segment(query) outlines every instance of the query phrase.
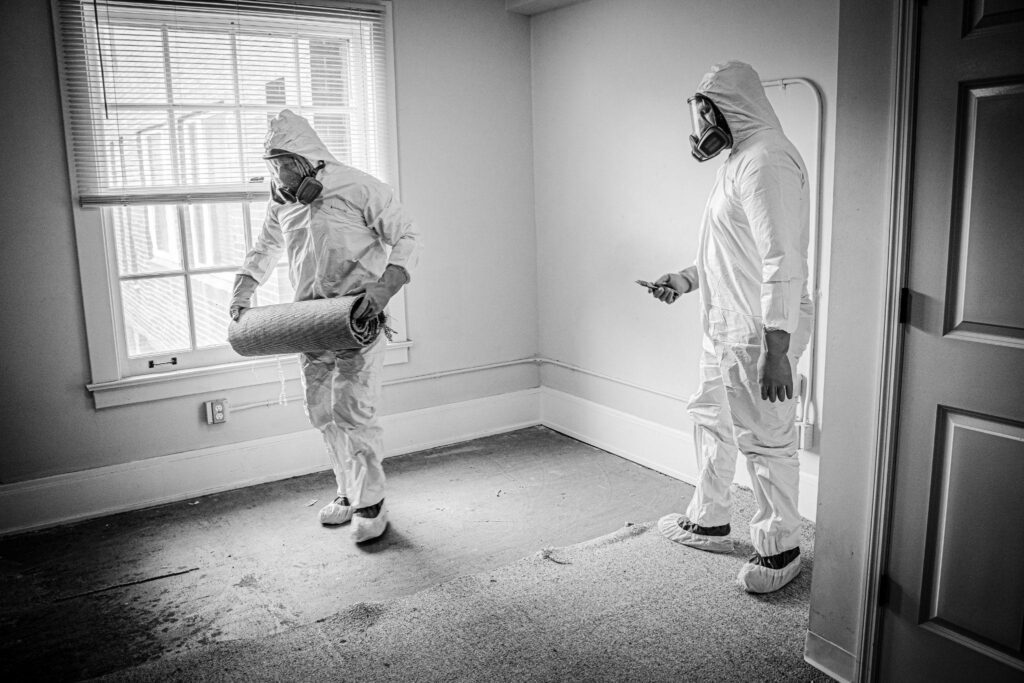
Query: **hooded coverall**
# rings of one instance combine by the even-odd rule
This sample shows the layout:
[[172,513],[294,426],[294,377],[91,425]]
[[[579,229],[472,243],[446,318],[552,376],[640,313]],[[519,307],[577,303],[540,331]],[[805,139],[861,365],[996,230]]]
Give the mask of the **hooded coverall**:
[[697,91],[713,101],[723,114],[734,138],[730,154],[719,170],[702,218],[696,263],[682,273],[699,288],[704,335],[700,373],[701,385],[687,405],[692,419],[699,471],[698,485],[685,515],[701,527],[718,527],[730,523],[730,487],[735,473],[737,450],[745,456],[758,509],[749,526],[755,552],[767,557],[798,547],[801,520],[798,510],[799,468],[794,400],[772,402],[761,398],[758,368],[766,328],[790,333],[789,359],[795,381],[797,361],[809,342],[813,320],[813,304],[808,292],[809,199],[808,174],[800,154],[785,136],[754,69],[740,61],[715,65],[700,83]]
[[[331,154],[307,120],[286,109],[271,121],[265,143],[265,150],[281,149],[301,155],[315,165],[322,160],[326,165],[317,177],[323,184],[323,193],[309,205],[298,203],[279,204],[270,200],[260,235],[239,270],[262,284],[268,279],[283,250],[287,253],[290,280],[297,301],[343,296],[365,284],[377,281],[388,265],[400,266],[408,274],[415,264],[422,240],[389,186],[367,174],[343,164]],[[300,355],[301,377],[304,389],[306,413],[312,425],[321,431],[336,479],[338,496],[347,496],[354,508],[372,507],[384,498],[385,476],[380,462],[383,455],[382,432],[376,413],[381,388],[384,342],[380,340],[361,350],[332,351]]]

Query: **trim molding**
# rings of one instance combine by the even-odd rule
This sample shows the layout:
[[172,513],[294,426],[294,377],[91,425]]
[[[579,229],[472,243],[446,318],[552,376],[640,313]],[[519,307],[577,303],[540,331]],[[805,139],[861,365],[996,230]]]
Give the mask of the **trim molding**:
[[[101,409],[151,401],[161,400],[280,382],[280,373],[285,372],[290,380],[299,377],[297,354],[279,356],[263,357],[222,364],[135,376],[117,380],[87,384],[86,388],[92,393],[96,408]],[[408,362],[411,340],[388,343],[384,361],[385,366]]]
[[586,0],[505,0],[506,11],[529,16],[563,8]]
[[[682,429],[665,426],[564,392],[542,387],[540,391],[540,421],[543,425],[584,442],[693,485],[697,483],[698,471],[689,420]],[[813,522],[816,518],[818,476],[801,471],[799,490],[799,513]],[[735,484],[751,488],[751,480],[745,467],[737,466]]]
[[[0,486],[0,535],[28,531],[188,499],[232,489],[328,470],[329,464],[319,432],[309,430],[42,478]],[[381,417],[386,439],[386,457],[407,453],[537,425],[538,389],[532,389]]]
[[[192,498],[218,492],[328,470],[328,463],[318,431],[309,430],[42,478],[0,486],[0,535],[23,532]],[[563,392],[541,387],[384,416],[380,419],[385,431],[386,457],[420,451],[540,424],[589,444],[693,485],[698,475],[689,423],[680,428],[670,427]],[[804,517],[815,520],[818,477],[801,471],[799,510]],[[751,482],[745,467],[737,467],[736,484],[749,487]]]
[[869,512],[870,518],[862,584],[859,588],[862,601],[859,615],[854,680],[869,681],[877,678],[884,610],[880,606],[881,580],[888,562],[887,546],[890,532],[890,510],[895,482],[896,439],[898,434],[903,352],[903,329],[899,319],[900,290],[906,282],[909,263],[909,223],[914,135],[916,116],[915,98],[918,42],[919,4],[910,0],[900,0],[893,5],[893,61],[895,68],[890,117],[892,144],[890,151],[889,242],[887,248],[885,296],[886,307],[882,340],[882,366],[879,375],[879,418],[875,426],[876,455],[872,475],[873,486]]
[[856,657],[846,650],[811,631],[807,631],[805,638],[804,660],[834,679],[846,683],[854,682],[858,666]]

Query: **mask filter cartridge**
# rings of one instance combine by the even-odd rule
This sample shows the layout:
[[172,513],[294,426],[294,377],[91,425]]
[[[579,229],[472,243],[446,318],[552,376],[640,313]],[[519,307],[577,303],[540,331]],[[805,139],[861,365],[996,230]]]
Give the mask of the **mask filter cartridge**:
[[699,162],[704,162],[716,156],[723,150],[731,146],[733,141],[728,125],[724,117],[711,100],[701,95],[695,95],[687,100],[690,108],[691,124],[693,133],[689,136],[692,156]]

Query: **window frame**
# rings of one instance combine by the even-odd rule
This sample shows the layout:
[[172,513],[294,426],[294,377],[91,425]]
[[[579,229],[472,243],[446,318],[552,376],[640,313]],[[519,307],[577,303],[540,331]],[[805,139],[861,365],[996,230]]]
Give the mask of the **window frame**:
[[[153,360],[155,365],[139,373],[139,358],[128,358],[120,297],[120,281],[115,239],[112,228],[104,225],[102,214],[104,207],[91,204],[83,206],[79,198],[69,105],[61,46],[59,0],[50,0],[57,55],[67,160],[70,176],[73,215],[91,379],[86,385],[98,409],[210,392],[245,388],[297,378],[299,373],[297,356],[241,357],[226,347],[219,347],[212,353],[202,349],[184,352],[206,364],[169,362],[174,353],[145,356],[146,361]],[[333,7],[374,7],[383,9],[385,98],[384,124],[387,128],[385,160],[390,170],[389,183],[400,198],[394,59],[393,13],[391,0],[364,0],[357,2],[322,0],[299,0],[302,4]],[[391,326],[397,332],[386,348],[384,365],[407,363],[412,342],[407,335],[405,293],[403,289],[390,301]],[[248,190],[227,196],[204,198],[213,201],[248,202],[269,201],[269,193],[264,187],[259,191]],[[187,202],[171,202],[180,211],[188,211]]]

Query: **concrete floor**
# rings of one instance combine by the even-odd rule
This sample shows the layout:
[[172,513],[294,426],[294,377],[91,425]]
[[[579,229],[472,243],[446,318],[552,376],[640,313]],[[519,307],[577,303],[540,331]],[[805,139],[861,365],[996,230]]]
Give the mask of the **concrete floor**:
[[644,522],[683,508],[693,489],[686,484],[541,427],[532,428],[385,460],[391,527],[382,539],[355,547],[346,526],[328,529],[317,524],[317,509],[334,497],[333,474],[324,472],[0,540],[0,673],[4,680],[78,680],[125,668],[155,658],[217,641],[264,636],[325,617],[359,601],[379,601],[411,593],[452,578],[496,568],[548,546],[570,545],[608,533],[629,522]]

